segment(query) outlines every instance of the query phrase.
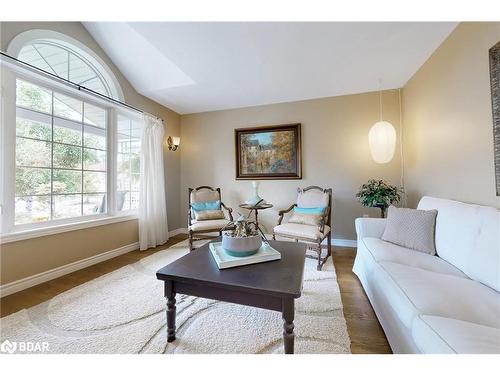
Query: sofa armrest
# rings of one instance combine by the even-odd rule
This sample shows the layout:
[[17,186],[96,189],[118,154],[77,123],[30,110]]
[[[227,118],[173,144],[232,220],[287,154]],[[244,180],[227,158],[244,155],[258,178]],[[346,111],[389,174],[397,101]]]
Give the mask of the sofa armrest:
[[358,238],[359,239],[367,237],[372,237],[381,238],[382,235],[385,229],[386,219],[380,218],[357,218],[355,221],[355,225]]

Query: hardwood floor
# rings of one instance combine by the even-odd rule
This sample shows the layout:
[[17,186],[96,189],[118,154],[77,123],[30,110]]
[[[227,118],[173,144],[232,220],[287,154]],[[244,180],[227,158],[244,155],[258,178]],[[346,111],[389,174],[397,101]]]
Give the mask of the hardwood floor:
[[6,316],[25,308],[31,307],[48,300],[61,293],[79,285],[120,268],[128,264],[134,263],[143,258],[165,249],[188,237],[186,236],[176,236],[169,239],[166,244],[154,249],[143,251],[133,251],[108,260],[86,268],[61,277],[13,294],[0,299],[0,317]]
[[345,317],[351,342],[351,351],[355,354],[385,354],[392,353],[390,346],[367,297],[357,277],[352,271],[356,250],[351,248],[345,248],[333,247],[332,257],[337,274],[337,280],[340,288]]
[[[342,301],[344,306],[344,314],[347,324],[349,335],[351,339],[351,353],[392,353],[381,327],[365,294],[357,278],[352,272],[352,267],[355,255],[355,249],[334,247],[332,256],[337,273],[337,277],[340,288]],[[155,253],[185,239],[186,235],[181,235],[171,238],[165,245],[153,250],[141,251],[134,251],[95,265],[16,293],[0,299],[0,316],[3,317],[23,309],[31,307],[48,300],[61,293],[72,288]]]

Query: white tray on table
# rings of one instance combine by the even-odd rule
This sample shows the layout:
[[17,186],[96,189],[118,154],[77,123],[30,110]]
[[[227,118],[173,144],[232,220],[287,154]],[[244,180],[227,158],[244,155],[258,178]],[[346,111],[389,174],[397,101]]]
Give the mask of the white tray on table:
[[221,242],[214,242],[209,244],[210,251],[217,264],[219,269],[222,269],[270,261],[281,259],[281,254],[267,243],[263,242],[261,247],[255,254],[244,257],[237,257],[227,254],[223,248]]

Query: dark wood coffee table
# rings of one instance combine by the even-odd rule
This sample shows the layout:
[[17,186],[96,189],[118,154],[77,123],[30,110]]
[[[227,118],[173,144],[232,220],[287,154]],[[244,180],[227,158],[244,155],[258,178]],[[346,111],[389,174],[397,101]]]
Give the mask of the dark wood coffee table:
[[294,300],[301,296],[306,246],[302,244],[293,242],[269,241],[272,247],[279,251],[282,257],[280,260],[238,267],[219,270],[210,252],[207,244],[160,269],[156,274],[158,279],[164,281],[165,296],[167,300],[167,341],[171,342],[175,340],[176,293],[257,307],[282,312],[284,330],[283,334],[285,354],[294,354]]

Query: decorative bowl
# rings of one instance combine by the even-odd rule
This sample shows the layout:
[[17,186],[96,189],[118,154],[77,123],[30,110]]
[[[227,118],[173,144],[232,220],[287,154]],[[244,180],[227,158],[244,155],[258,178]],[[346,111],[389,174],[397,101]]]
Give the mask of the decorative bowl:
[[260,235],[257,235],[245,237],[232,237],[227,235],[223,232],[222,241],[222,246],[226,253],[232,256],[239,257],[243,257],[252,255],[256,253],[260,248],[262,244],[262,239]]

